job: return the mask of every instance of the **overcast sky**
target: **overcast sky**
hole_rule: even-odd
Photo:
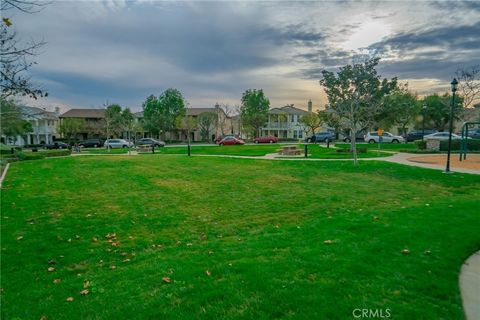
[[[239,104],[242,92],[249,88],[263,88],[273,107],[292,103],[305,109],[308,99],[312,99],[315,108],[322,107],[327,102],[319,83],[321,69],[334,70],[340,66],[357,61],[360,54],[373,51],[382,58],[379,69],[381,75],[388,78],[395,76],[409,83],[410,88],[420,94],[445,91],[457,68],[480,63],[480,1],[462,2],[335,2],[258,2],[254,1],[218,2],[104,1],[54,1],[42,11],[31,15],[16,13],[11,18],[23,39],[44,39],[47,43],[43,48],[32,71],[33,79],[49,92],[50,98],[38,100],[37,105],[98,108],[108,100],[139,111],[147,95],[158,95],[167,88],[173,87],[180,90],[192,107],[209,107],[217,103]]]

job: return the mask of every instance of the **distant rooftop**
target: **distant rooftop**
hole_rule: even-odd
[[[60,118],[95,118],[99,119],[101,118],[105,118],[105,109],[71,109],[61,115],[60,114]]]
[[[297,108],[292,105],[288,105],[286,106],[277,108],[273,108],[269,110],[269,113],[272,114],[286,114],[284,113],[291,114],[300,114],[302,115],[307,113],[307,111],[299,108]]]

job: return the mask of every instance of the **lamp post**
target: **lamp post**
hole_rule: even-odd
[[[448,147],[447,160],[446,166],[445,173],[450,173],[450,165],[451,145],[452,138],[453,124],[453,117],[455,102],[455,94],[457,90],[458,82],[456,78],[455,77],[451,83],[452,98],[450,114],[449,133]]]
[[[424,141],[425,131],[425,116],[427,108],[427,105],[423,105],[422,110],[422,141]]]

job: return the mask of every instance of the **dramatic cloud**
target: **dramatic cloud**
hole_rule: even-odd
[[[24,38],[45,39],[48,44],[37,58],[38,63],[33,70],[32,77],[49,91],[51,98],[39,102],[83,107],[99,107],[108,100],[138,109],[149,94],[159,94],[168,87],[175,87],[181,90],[193,107],[208,106],[217,102],[238,104],[243,90],[250,88],[263,88],[274,106],[292,103],[305,108],[307,99],[313,99],[315,106],[322,106],[325,102],[323,93],[318,83],[322,69],[334,70],[343,65],[361,60],[367,55],[375,54],[383,58],[379,68],[383,76],[397,76],[411,83],[411,88],[421,93],[443,89],[442,82],[447,86],[453,72],[460,66],[479,63],[480,6],[479,2],[267,2],[170,2],[150,1],[54,1],[41,12],[31,15],[16,14],[12,18],[18,31]]]

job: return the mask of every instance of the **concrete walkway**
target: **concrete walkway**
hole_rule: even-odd
[[[468,258],[463,265],[461,269],[459,283],[460,281],[460,289],[463,302],[463,306],[465,314],[467,320],[476,320],[480,319],[480,250]]]

